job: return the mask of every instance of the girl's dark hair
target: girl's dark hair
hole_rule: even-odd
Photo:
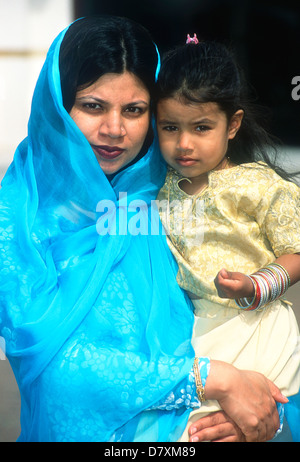
[[[182,98],[185,103],[193,102],[200,103],[215,102],[226,115],[228,122],[237,110],[242,109],[244,113],[242,124],[235,138],[229,141],[227,156],[236,164],[247,163],[261,160],[265,162],[284,178],[290,180],[292,176],[275,164],[277,152],[276,147],[278,143],[265,129],[260,121],[258,107],[249,102],[247,87],[241,71],[238,66],[232,53],[222,44],[214,42],[200,42],[196,44],[193,43],[179,47],[166,53],[162,60],[162,64],[156,88],[156,101],[162,99],[176,96]]]
[[[148,31],[142,26],[127,18],[103,15],[83,18],[76,21],[69,27],[62,42],[60,52],[60,71],[63,102],[66,109],[69,113],[75,101],[76,91],[87,87],[93,83],[106,73],[115,73],[120,74],[125,71],[129,71],[139,78],[148,90],[151,96],[153,95],[158,57],[154,43]]]

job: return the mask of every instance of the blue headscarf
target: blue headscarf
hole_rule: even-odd
[[[176,283],[177,268],[163,234],[150,235],[150,222],[158,221],[158,213],[151,205],[164,181],[167,168],[160,158],[155,141],[145,156],[109,181],[102,171],[89,144],[63,106],[59,70],[59,50],[65,31],[52,44],[37,83],[33,98],[27,138],[17,148],[13,162],[3,180],[0,196],[0,334],[6,341],[6,352],[14,371],[20,389],[22,405],[21,413],[22,431],[19,441],[57,441],[60,436],[68,441],[133,441],[141,439],[148,441],[168,441],[178,437],[185,425],[189,412],[184,402],[178,409],[169,412],[147,411],[185,381],[192,367],[194,355],[190,342],[193,322],[193,314],[188,300]],[[131,220],[137,225],[137,209],[144,224],[148,223],[148,233],[110,232]],[[103,199],[115,205],[109,213],[98,208]],[[123,214],[125,198],[131,206]]]

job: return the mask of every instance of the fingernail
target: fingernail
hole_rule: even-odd
[[[199,440],[200,439],[196,436],[192,438],[191,437],[191,442],[198,442]]]
[[[190,430],[190,433],[191,435],[197,432],[197,429],[194,427],[193,426]]]

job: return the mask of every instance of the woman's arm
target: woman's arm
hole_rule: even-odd
[[[217,399],[225,413],[217,413],[204,419],[200,419],[192,425],[189,431],[192,439],[197,437],[199,441],[212,440],[236,441],[259,442],[267,441],[273,438],[280,425],[279,417],[276,405],[276,401],[280,403],[288,403],[287,398],[283,396],[278,388],[270,381],[261,374],[256,372],[239,370],[232,365],[219,361],[212,360],[205,387],[205,399]]]
[[[206,417],[200,419],[191,425],[189,431],[192,442],[200,441],[262,442],[273,438],[280,425],[279,417],[275,401],[282,403],[289,402],[281,393],[278,388],[261,374],[250,371],[242,371],[227,363],[206,358],[199,358],[199,369],[205,394],[205,399],[213,399],[218,401],[224,412],[213,413]],[[158,409],[166,411],[181,408],[186,406],[192,409],[198,408],[200,403],[197,397],[194,374],[192,370],[187,379],[181,382],[176,389],[149,409]]]

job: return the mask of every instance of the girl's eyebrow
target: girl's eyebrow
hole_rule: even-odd
[[[165,119],[160,119],[157,121],[159,125],[176,125],[177,122],[172,121]]]
[[[195,125],[208,124],[214,124],[214,126],[217,122],[211,119],[207,118],[204,118],[194,122],[191,124]]]
[[[216,125],[217,122],[212,120],[208,118],[204,118],[197,121],[192,122],[191,125],[192,125],[211,124]],[[159,125],[176,125],[178,122],[166,119],[159,119],[158,122]]]

